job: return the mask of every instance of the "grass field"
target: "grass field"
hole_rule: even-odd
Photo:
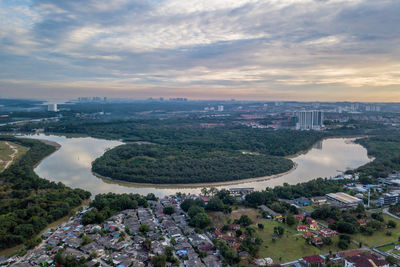
[[[250,208],[238,207],[238,209],[233,208],[232,213],[230,214],[225,214],[222,212],[208,212],[208,214],[211,220],[211,224],[214,226],[221,226],[228,223],[229,218],[230,219],[232,224],[235,219],[239,219],[244,214],[250,217],[254,223],[255,223],[260,220],[261,220],[261,217],[258,211],[258,210]]]
[[[284,224],[274,221],[268,221],[266,220],[262,222],[264,225],[264,229],[258,231],[259,236],[263,239],[263,243],[260,248],[259,257],[271,257],[276,262],[285,262],[295,260],[305,256],[315,255],[316,254],[323,254],[331,252],[335,253],[341,250],[337,247],[338,237],[332,238],[332,245],[325,245],[320,248],[307,244],[305,240],[300,233],[298,233],[294,226],[290,227]],[[285,227],[285,234],[274,242],[272,241],[273,237],[273,231],[274,227],[279,225]],[[349,249],[355,249],[358,247],[354,244],[351,244]]]
[[[382,230],[378,232],[374,232],[372,236],[367,236],[360,233],[353,235],[352,236],[353,239],[366,245],[370,247],[388,243],[393,242],[397,242],[400,236],[400,221],[396,219],[385,214],[383,214],[384,219],[387,224],[388,220],[392,220],[396,222],[397,223],[397,227],[393,229],[382,229]],[[389,231],[393,234],[390,236],[386,235],[387,230],[388,231]]]
[[[255,209],[240,207],[237,209],[233,209],[232,214],[225,214],[221,212],[210,212],[208,214],[211,219],[213,226],[220,226],[227,224],[229,219],[232,223],[236,219],[240,218],[241,215],[246,214],[252,219],[255,224],[261,223],[265,226],[263,230],[257,229],[257,235],[263,239],[263,244],[260,246],[259,257],[271,257],[276,262],[285,262],[295,260],[305,256],[330,252],[334,253],[340,251],[337,247],[338,237],[333,238],[330,246],[325,245],[321,249],[311,245],[307,244],[301,233],[297,232],[296,226],[289,227],[288,225],[275,221],[261,218],[259,212]],[[276,226],[281,226],[285,228],[285,233],[281,238],[277,238],[273,241],[274,237],[273,233]],[[358,247],[352,243],[349,249],[355,249]]]
[[[27,148],[11,142],[0,141],[0,172],[4,170],[5,167],[10,160],[14,161],[17,159],[27,151]],[[16,154],[12,147],[13,147],[18,150]]]
[[[379,250],[386,252],[390,250],[394,249],[395,245],[393,244],[389,244],[384,246],[378,247]]]

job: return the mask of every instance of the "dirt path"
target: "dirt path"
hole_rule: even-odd
[[[4,170],[8,168],[11,165],[18,153],[18,149],[12,144],[8,143],[10,142],[5,142],[6,146],[7,144],[12,151],[13,149],[13,153],[10,156],[10,160],[6,162],[5,167],[4,165]]]

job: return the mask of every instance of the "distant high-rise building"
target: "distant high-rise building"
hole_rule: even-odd
[[[217,110],[220,112],[224,111],[224,106],[222,105],[218,105]]]
[[[313,110],[311,111],[300,111],[296,113],[297,121],[296,125],[296,129],[303,130],[319,130],[323,128],[323,112],[321,111]]]
[[[57,106],[57,104],[48,104],[48,111],[51,112],[57,112],[58,111]]]

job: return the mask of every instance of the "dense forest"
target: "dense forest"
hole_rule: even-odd
[[[240,151],[203,149],[196,146],[181,145],[177,146],[146,145],[131,144],[120,146],[105,153],[102,157],[95,160],[92,167],[93,171],[102,175],[116,179],[133,182],[150,183],[200,183],[225,181],[264,176],[284,172],[292,168],[293,164],[290,160],[283,158],[261,154],[244,154]]]
[[[129,132],[131,137],[125,139],[151,142],[151,145],[128,144],[117,147],[107,152],[93,163],[93,171],[101,175],[115,179],[133,182],[152,183],[193,183],[226,181],[265,176],[284,172],[290,170],[293,166],[293,162],[282,157],[310,148],[316,141],[322,139],[322,134],[310,131],[306,132],[284,130],[276,131],[235,126],[209,129],[197,128],[144,126],[140,127],[121,123],[120,127],[116,124],[107,124],[107,133],[115,132],[109,128],[119,130],[120,138]]]
[[[0,175],[0,249],[11,247],[31,240],[50,223],[67,215],[85,199],[90,198],[90,193],[80,189],[72,189],[67,187],[61,183],[55,183],[41,178],[36,175],[33,170],[34,167],[41,159],[55,151],[54,147],[35,140],[1,136],[0,140],[5,140],[15,142],[30,149],[16,162],[3,172]]]
[[[356,141],[367,149],[368,155],[373,156],[375,160],[365,165],[358,168],[357,171],[361,174],[365,176],[372,176],[373,178],[386,177],[392,172],[400,170],[400,135],[390,135],[388,136],[378,136],[360,139]]]

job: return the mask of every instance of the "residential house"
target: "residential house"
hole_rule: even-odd
[[[299,221],[303,221],[304,220],[304,216],[300,214],[297,214],[293,215],[295,219]]]
[[[295,201],[298,205],[303,206],[309,206],[310,204],[310,200],[308,198],[304,197],[300,197],[300,198],[295,199]]]
[[[302,257],[301,262],[308,267],[315,266],[323,266],[325,263],[325,257],[322,255],[314,255],[310,256]]]
[[[327,229],[323,229],[319,230],[319,234],[323,236],[324,237],[330,237],[335,236],[339,233],[338,232],[330,229],[331,228],[325,228]]]
[[[302,232],[306,232],[308,230],[308,226],[306,225],[297,225],[297,231]]]
[[[321,237],[317,237],[313,238],[311,242],[313,243],[311,244],[318,245],[322,245],[323,243],[323,241]]]
[[[345,258],[345,267],[389,267],[389,263],[386,260],[382,259],[375,255],[370,253],[366,253],[364,254],[360,254],[353,256]]]
[[[310,230],[314,231],[318,229],[318,223],[316,222],[314,222],[309,225]]]

